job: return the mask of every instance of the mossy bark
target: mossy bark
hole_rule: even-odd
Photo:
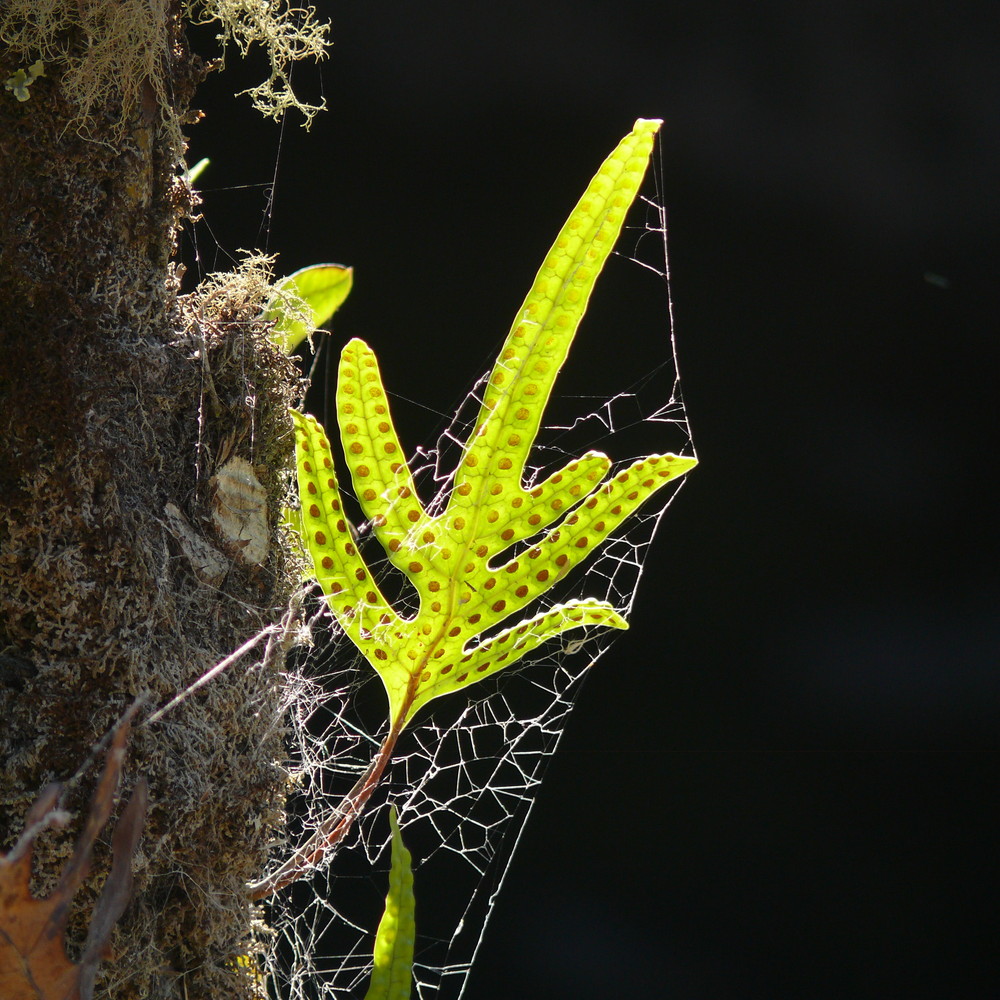
[[[150,782],[150,809],[135,866],[136,889],[98,979],[97,995],[118,998],[224,998],[250,996],[255,986],[244,961],[254,914],[244,886],[261,873],[281,818],[281,642],[264,643],[154,725],[140,721],[258,631],[283,620],[295,579],[277,524],[293,448],[287,409],[298,384],[294,367],[271,347],[258,318],[267,282],[254,268],[183,298],[170,262],[176,226],[190,206],[190,193],[179,175],[180,126],[202,67],[184,44],[177,3],[165,2],[160,67],[166,91],[146,80],[106,81],[85,119],[60,85],[60,64],[48,64],[22,103],[0,90],[0,848],[9,847],[33,798],[47,782],[73,777],[98,741],[137,696],[148,698],[133,727],[125,784],[144,774]],[[248,460],[265,491],[269,545],[267,558],[256,565],[212,529],[215,472],[234,455]],[[36,850],[36,888],[50,889],[71,849],[98,767],[91,767],[68,786],[66,805],[77,819],[67,830],[43,835]],[[182,513],[193,534],[225,558],[224,579],[207,580],[164,516],[170,504]],[[87,883],[78,895],[68,937],[72,957],[107,871],[109,831]],[[33,62],[28,52],[0,49],[0,79]],[[70,32],[59,41],[71,53],[92,43]],[[117,0],[99,0],[112,16]],[[166,108],[156,93],[172,95]]]

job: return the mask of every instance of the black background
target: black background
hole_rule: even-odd
[[[263,122],[230,90],[256,81],[261,64],[232,68],[206,85],[189,158],[213,157],[198,245],[202,269],[228,268],[237,246],[279,250],[281,273],[324,259],[355,265],[355,290],[334,325],[337,340],[361,334],[378,350],[388,386],[407,386],[418,403],[448,410],[486,365],[555,232],[596,166],[637,117],[663,117],[662,151],[682,385],[701,463],[669,512],[644,576],[632,626],[590,676],[514,863],[466,994],[469,999],[630,997],[692,999],[997,997],[997,723],[1000,700],[996,507],[998,332],[996,318],[1000,94],[996,5],[860,3],[437,2],[319,4],[336,40],[329,62],[297,69],[296,85],[331,106],[308,133]],[[655,290],[623,300],[600,282],[587,344],[569,363],[602,372],[621,351],[662,356],[665,300]],[[262,230],[265,189],[212,190],[268,182],[278,164],[273,215]],[[403,435],[414,445],[433,425],[415,406]]]

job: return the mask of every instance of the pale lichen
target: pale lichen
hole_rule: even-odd
[[[89,118],[113,93],[120,96],[120,116],[114,127],[118,134],[126,130],[136,111],[147,107],[152,96],[171,131],[178,132],[180,123],[171,121],[169,87],[173,59],[171,23],[177,6],[169,0],[95,0],[84,5],[77,0],[7,0],[0,8],[0,41],[8,48],[6,57],[17,61],[11,67],[0,66],[0,72],[15,73],[18,65],[38,59],[58,69],[57,79],[62,93],[75,109],[74,123],[81,132],[101,139],[96,123]],[[262,46],[270,64],[270,78],[246,91],[261,112],[276,118],[289,108],[300,110],[308,123],[320,107],[298,100],[290,86],[290,67],[297,60],[324,57],[329,25],[316,20],[314,7],[291,7],[287,0],[188,0],[180,7],[185,18],[195,24],[218,22],[223,46],[232,41],[244,56],[254,44]]]

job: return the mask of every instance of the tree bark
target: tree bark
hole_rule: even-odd
[[[118,998],[227,998],[253,995],[253,977],[238,956],[247,952],[254,912],[244,886],[260,874],[282,817],[281,720],[283,635],[280,630],[154,724],[141,721],[260,630],[283,621],[296,579],[278,524],[294,447],[287,409],[298,387],[296,370],[270,343],[259,317],[267,286],[265,273],[256,265],[184,297],[171,261],[176,227],[192,203],[181,173],[180,127],[203,65],[186,50],[177,2],[169,1],[158,26],[158,79],[103,79],[84,115],[65,82],[66,59],[47,60],[26,101],[0,90],[0,848],[9,848],[33,799],[49,780],[68,780],[65,804],[75,818],[69,828],[38,840],[33,887],[50,889],[73,846],[101,761],[84,768],[93,747],[138,696],[147,699],[134,723],[125,776],[125,793],[141,775],[149,780],[150,808],[134,868],[136,889],[98,978],[97,995]],[[259,504],[267,542],[235,539],[212,513],[226,504],[224,471],[236,457],[261,485]],[[110,832],[105,832],[67,933],[71,958],[86,934],[86,922],[108,871]],[[12,44],[0,50],[0,78],[32,64],[39,53]],[[95,39],[71,24],[59,39],[69,57],[90,51]],[[117,0],[96,0],[110,19],[122,8]]]

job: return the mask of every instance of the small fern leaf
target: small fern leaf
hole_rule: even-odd
[[[410,852],[404,845],[397,819],[395,806],[390,806],[389,819],[392,832],[390,883],[384,910],[377,933],[374,949],[374,965],[370,984],[364,1000],[409,1000],[412,987],[412,970],[415,940],[415,902]]]

